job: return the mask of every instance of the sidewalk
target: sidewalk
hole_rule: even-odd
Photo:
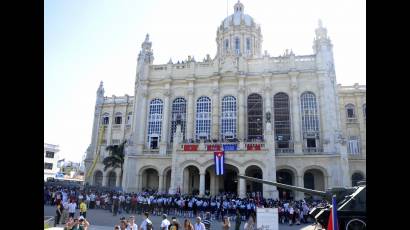
[[[115,227],[114,226],[110,227],[111,226],[102,226],[92,225],[87,229],[90,230],[111,230]],[[64,226],[62,225],[58,225],[58,227],[55,227],[47,228],[47,230],[63,230],[64,228]]]

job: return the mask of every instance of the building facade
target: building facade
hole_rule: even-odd
[[[60,150],[58,145],[56,145],[44,143],[44,181],[47,181],[48,178],[52,178],[54,179],[56,174],[59,170],[59,169],[57,164],[59,159],[58,154]]]
[[[349,186],[366,177],[366,147],[365,143],[366,91],[365,86],[356,85],[349,87],[338,85],[336,79],[331,42],[320,20],[315,33],[312,55],[299,56],[288,50],[281,56],[271,57],[267,52],[261,53],[263,39],[260,26],[244,10],[244,5],[239,2],[234,5],[234,13],[223,20],[217,31],[217,53],[213,59],[209,55],[200,62],[190,57],[184,62],[153,65],[154,56],[148,34],[142,44],[138,59],[134,96],[105,97],[102,81],[97,91],[92,138],[85,161],[86,171],[92,170],[92,176],[86,179],[89,184],[108,186],[121,186],[127,191],[141,191],[145,189],[154,189],[163,192],[198,193],[202,195],[209,193],[213,195],[223,191],[237,192],[242,198],[246,192],[259,191],[266,197],[285,197],[302,198],[304,194],[236,179],[236,175],[246,175],[319,190],[334,186]],[[102,160],[107,154],[104,146],[120,144],[123,140],[127,140],[123,178],[118,169],[104,172]],[[225,176],[215,176],[214,150],[225,150]],[[100,148],[101,156],[95,167],[91,167]],[[102,134],[102,142],[98,143],[98,136]]]

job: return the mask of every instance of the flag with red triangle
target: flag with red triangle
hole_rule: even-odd
[[[334,194],[332,197],[332,206],[330,210],[329,220],[328,221],[327,230],[339,230],[338,223],[337,212],[337,208],[336,197]]]

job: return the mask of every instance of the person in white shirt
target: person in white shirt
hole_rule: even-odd
[[[135,220],[134,216],[130,216],[128,220],[129,223],[127,228],[125,229],[128,230],[138,230],[138,227],[136,223],[135,224]]]
[[[69,217],[73,217],[73,219],[76,211],[77,204],[76,206],[76,204],[73,199],[70,204],[68,204]]]
[[[206,230],[205,227],[205,226],[201,221],[201,217],[197,216],[199,217],[196,217],[196,222],[194,226],[194,230]]]
[[[141,224],[139,230],[151,230],[147,228],[147,225],[151,225],[152,227],[152,222],[149,218],[149,214],[150,213],[146,212],[144,214],[145,219],[144,220]]]
[[[294,215],[294,210],[292,206],[290,206],[289,209],[289,225],[292,226],[293,222],[292,223]]]
[[[168,227],[170,224],[169,220],[167,220],[167,216],[168,215],[164,214],[162,216],[163,219],[161,223],[161,230],[168,230]]]

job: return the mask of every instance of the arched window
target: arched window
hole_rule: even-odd
[[[222,100],[221,122],[221,139],[230,138],[236,138],[236,127],[237,113],[236,98],[232,96],[224,96]]]
[[[366,118],[367,112],[366,108],[366,104],[363,104],[363,114],[365,120]]]
[[[196,113],[196,139],[204,138],[209,139],[210,139],[211,124],[211,99],[208,97],[202,96],[197,100]]]
[[[116,114],[115,112],[115,124],[121,124],[122,122],[122,113],[121,112],[117,112]]]
[[[172,106],[172,112],[171,117],[172,115],[171,126],[171,135],[170,139],[172,143],[173,139],[173,136],[176,131],[176,129],[178,118],[181,120],[181,130],[183,135],[183,139],[185,139],[186,116],[186,100],[183,98],[177,98],[173,101]]]
[[[239,54],[240,52],[240,41],[239,37],[236,37],[235,40],[235,48],[236,54]]]
[[[248,54],[251,53],[251,40],[252,39],[248,38],[246,40],[246,49]]]
[[[108,125],[109,123],[109,114],[108,113],[104,113],[102,117],[103,118],[102,121],[103,126],[104,125]]]
[[[263,139],[263,111],[262,96],[258,94],[252,94],[250,95],[249,95],[247,100],[248,110],[248,139]]]
[[[282,93],[277,93],[274,97],[274,126],[275,138],[277,142],[277,148],[289,148],[289,142],[291,138],[290,123],[289,96],[285,93],[280,92]]]
[[[305,146],[309,148],[316,148],[317,146],[317,141],[316,141],[319,137],[319,117],[317,109],[317,104],[315,95],[311,92],[304,92],[301,96],[301,102],[302,122],[302,126],[303,136],[306,141],[306,145]]]
[[[151,149],[157,149],[158,147],[158,143],[160,140],[161,136],[162,118],[163,108],[163,104],[162,100],[158,99],[153,99],[150,103],[149,117],[148,120],[148,140]]]
[[[356,118],[355,110],[355,106],[352,104],[347,104],[345,107],[346,111],[346,115],[347,119],[352,119]]]
[[[361,173],[357,172],[353,174],[351,178],[352,182],[352,186],[357,186],[358,182],[363,180],[364,178],[364,177]]]

